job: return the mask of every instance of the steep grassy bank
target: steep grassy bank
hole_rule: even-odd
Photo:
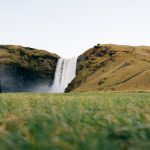
[[[129,46],[121,45],[106,44],[102,45],[98,45],[88,50],[80,56],[78,60],[77,75],[76,77],[69,86],[66,90],[66,92],[73,91],[79,92],[84,91],[145,91],[150,90],[150,55],[150,47],[146,46]]]
[[[48,94],[27,94],[22,93],[18,94],[0,94],[0,149],[5,150],[71,150],[140,150],[149,150],[150,148],[150,98],[150,93],[92,93]]]

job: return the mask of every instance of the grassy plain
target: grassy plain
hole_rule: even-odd
[[[54,94],[17,93],[16,93],[14,94],[0,94],[0,149],[3,150],[149,150],[150,148],[150,93],[86,93]]]

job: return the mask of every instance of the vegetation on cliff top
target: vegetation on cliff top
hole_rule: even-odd
[[[25,68],[30,69],[41,71],[49,71],[54,68],[55,68],[56,63],[59,57],[58,55],[42,50],[32,49],[34,48],[25,47],[14,45],[0,45],[0,64],[11,65],[13,64],[14,65]]]

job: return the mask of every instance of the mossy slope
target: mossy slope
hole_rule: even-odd
[[[66,92],[74,91],[78,92],[85,91],[107,91],[105,90],[113,91],[141,91],[150,90],[150,55],[150,47],[146,46],[129,46],[121,45],[105,44],[103,45],[98,45],[88,50],[84,53],[78,58],[77,75],[75,79],[71,82],[66,90]]]

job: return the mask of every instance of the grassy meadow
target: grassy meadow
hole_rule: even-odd
[[[150,93],[86,93],[54,94],[17,93],[16,93],[14,94],[0,94],[0,150],[150,150]]]

